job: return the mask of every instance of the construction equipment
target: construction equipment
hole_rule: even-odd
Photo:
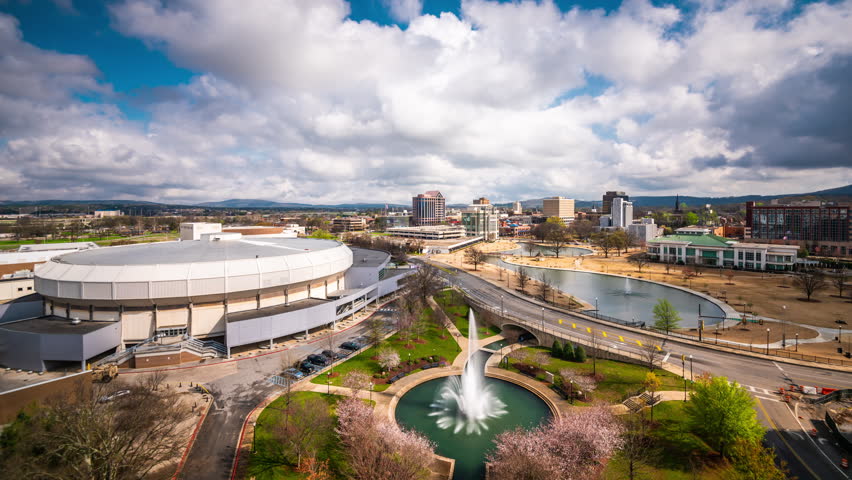
[[[106,365],[96,366],[92,371],[93,377],[93,381],[96,382],[109,383],[113,379],[118,376],[118,365],[114,364],[104,364]]]

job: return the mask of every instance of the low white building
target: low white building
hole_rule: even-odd
[[[465,237],[466,230],[464,226],[458,225],[437,225],[433,226],[407,227],[389,228],[386,232],[393,236],[407,238],[414,238],[428,240],[437,240],[461,238]]]
[[[180,241],[200,240],[203,234],[222,233],[222,225],[218,223],[191,222],[180,223]]]
[[[648,252],[655,260],[681,264],[693,264],[750,270],[784,271],[792,270],[797,258],[798,246],[750,243],[745,243],[710,234],[709,229],[697,227],[678,228],[676,234],[656,238],[648,242]]]

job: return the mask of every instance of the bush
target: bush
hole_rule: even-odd
[[[551,355],[553,358],[562,359],[564,358],[563,348],[561,347],[559,342],[558,340],[554,340],[551,350]]]
[[[575,349],[573,344],[565,342],[562,353],[563,356],[562,359],[568,361],[575,361]]]
[[[587,357],[586,354],[585,350],[582,345],[577,345],[574,352],[574,361],[579,363],[583,363],[585,362]]]

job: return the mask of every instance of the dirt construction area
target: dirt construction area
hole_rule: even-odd
[[[670,265],[668,272],[662,263],[649,263],[640,269],[628,260],[629,256],[642,252],[639,248],[619,255],[609,252],[609,258],[592,246],[581,246],[595,250],[595,254],[581,257],[553,257],[503,256],[506,261],[538,267],[562,268],[620,275],[660,282],[704,293],[728,304],[739,312],[747,312],[752,316],[766,317],[784,322],[783,330],[790,346],[794,345],[795,334],[799,333],[799,340],[815,338],[819,333],[808,326],[822,327],[823,337],[834,341],[815,343],[799,343],[798,352],[819,355],[837,355],[838,346],[852,347],[852,285],[847,285],[842,298],[837,296],[837,290],[828,277],[825,286],[815,292],[809,302],[801,289],[795,285],[792,274],[776,274],[725,270],[703,267],[696,273],[686,274],[692,267]],[[492,265],[479,265],[475,273],[472,266],[464,262],[464,250],[450,254],[433,255],[434,259],[462,268],[495,283],[502,282],[515,288],[514,280],[507,272]],[[735,327],[719,332],[719,339],[744,343],[766,344],[766,326],[751,324],[744,327]],[[500,252],[515,249],[520,245],[515,241],[503,240],[479,245],[482,250],[488,252]],[[842,331],[842,344],[836,341],[838,321],[848,322],[849,333]],[[780,342],[782,334],[779,328],[770,328],[770,342]],[[567,305],[571,292],[564,292],[556,298],[558,304]],[[526,289],[530,293],[537,293],[538,289],[534,282]],[[712,332],[708,329],[705,333],[712,338]],[[771,327],[777,327],[777,323],[767,323]],[[698,335],[696,331],[682,333]]]

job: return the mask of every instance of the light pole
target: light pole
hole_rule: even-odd
[[[683,401],[686,402],[687,400],[687,392],[686,394],[687,383],[685,375],[685,355],[682,355],[682,369],[683,385],[684,397]]]
[[[330,394],[330,372],[327,372],[327,394],[331,395]]]
[[[544,307],[542,307],[541,310],[541,327],[543,333],[544,331]]]
[[[770,328],[767,328],[766,330],[767,334],[766,345],[766,355],[769,355],[769,344]]]
[[[798,339],[799,335],[797,332],[795,335],[796,340],[795,343],[795,350],[797,353],[798,349]]]
[[[504,317],[505,319],[504,301],[504,295],[502,295],[500,296],[501,302],[501,317]]]
[[[786,305],[782,305],[783,312],[782,320],[782,348],[786,349]]]
[[[598,314],[598,297],[595,297],[595,311],[596,319],[600,318],[599,317]]]
[[[690,354],[689,356],[690,364],[690,381],[692,382],[694,381],[693,372],[693,355]]]

